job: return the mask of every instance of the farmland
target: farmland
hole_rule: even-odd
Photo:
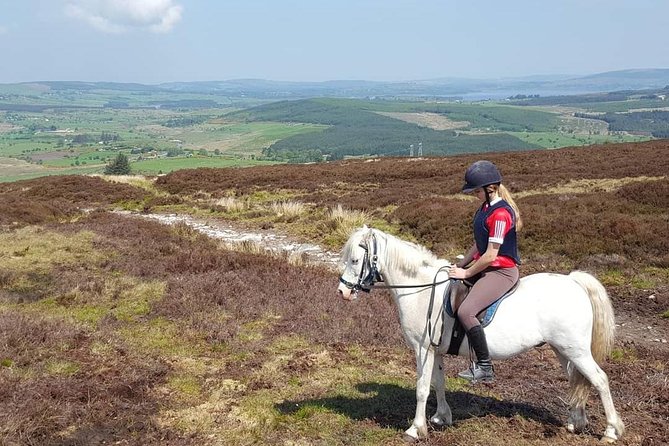
[[[662,137],[669,131],[663,101],[638,94],[548,98],[494,102],[488,101],[465,103],[457,100],[389,98],[306,98],[288,101],[212,91],[192,93],[136,84],[47,82],[31,84],[0,85],[0,180],[9,181],[47,175],[100,172],[120,152],[127,154],[136,173],[154,174],[198,166],[255,165],[270,162],[317,162],[363,156],[409,156],[411,148],[430,156],[567,147],[603,143],[630,142]],[[171,158],[156,162],[157,158]]]
[[[0,435],[7,444],[320,444],[399,444],[414,410],[415,365],[399,331],[396,311],[379,290],[351,304],[336,300],[337,272],[282,256],[226,247],[185,225],[168,226],[111,211],[117,209],[154,213],[176,213],[278,233],[338,250],[352,227],[366,223],[424,245],[440,256],[451,259],[471,244],[470,219],[477,205],[459,192],[465,167],[483,155],[467,154],[446,157],[349,159],[330,163],[223,168],[179,169],[161,177],[124,179],[73,175],[0,183]],[[617,336],[614,351],[603,367],[609,377],[614,401],[628,429],[620,445],[660,445],[669,437],[669,241],[663,236],[669,223],[669,141],[657,141],[486,154],[501,170],[522,211],[526,228],[519,234],[523,276],[544,270],[564,273],[576,268],[593,272],[607,288],[616,312]],[[578,436],[565,432],[567,383],[552,351],[544,345],[512,360],[496,362],[496,384],[473,387],[454,377],[466,364],[465,358],[446,358],[447,399],[453,410],[455,426],[431,431],[424,444],[596,445],[605,422],[598,398],[592,394],[588,405],[591,427]],[[437,403],[430,398],[427,411],[433,412]]]

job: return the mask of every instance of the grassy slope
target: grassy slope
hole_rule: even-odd
[[[540,130],[555,128],[556,117],[548,113],[528,109],[496,106],[479,106],[455,104],[439,105],[420,103],[387,103],[383,101],[362,101],[331,99],[310,100],[274,103],[235,113],[231,116],[259,121],[307,122],[332,126],[321,133],[304,134],[282,140],[272,145],[267,153],[278,158],[293,159],[308,151],[316,151],[321,155],[329,155],[336,159],[348,155],[408,153],[408,145],[423,142],[424,154],[442,154],[477,151],[497,151],[525,149],[539,146],[524,142],[503,132],[529,129]],[[460,135],[450,131],[437,131],[374,113],[376,111],[414,112],[425,111],[445,114],[449,119],[471,122],[470,128],[484,130],[489,133],[485,135],[470,134]]]

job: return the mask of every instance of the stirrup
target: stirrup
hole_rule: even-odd
[[[466,370],[459,373],[458,376],[464,379],[473,383],[480,382],[494,382],[494,370],[492,364],[488,365],[481,365],[477,363],[472,362],[470,367]]]

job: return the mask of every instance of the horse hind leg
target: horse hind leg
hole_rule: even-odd
[[[589,385],[583,390],[578,391],[579,395],[575,395],[575,392],[577,384],[572,363],[554,347],[552,347],[560,363],[565,374],[566,374],[570,384],[569,415],[566,426],[567,430],[572,433],[579,433],[585,430],[588,424],[585,408]],[[582,397],[585,390],[585,398]],[[576,373],[582,377],[577,370]]]
[[[576,407],[585,407],[585,401],[587,397],[590,383],[599,393],[606,416],[607,424],[602,440],[606,442],[612,443],[619,439],[624,433],[624,424],[617,412],[614,406],[610,391],[608,378],[606,374],[599,366],[590,354],[577,357],[570,359],[571,363],[567,367],[574,367],[571,373],[570,382],[571,399],[576,401]]]
[[[434,425],[439,426],[448,426],[452,425],[452,413],[450,407],[447,402],[445,396],[445,382],[443,368],[443,357],[436,353],[432,373],[432,384],[435,390],[437,401],[437,412],[430,418],[430,422]]]

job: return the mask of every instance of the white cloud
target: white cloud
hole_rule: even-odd
[[[113,33],[121,33],[133,29],[147,30],[157,33],[165,33],[170,31],[181,19],[183,8],[172,0],[71,0],[66,7],[66,13],[71,17],[85,21],[90,25],[104,32]]]

